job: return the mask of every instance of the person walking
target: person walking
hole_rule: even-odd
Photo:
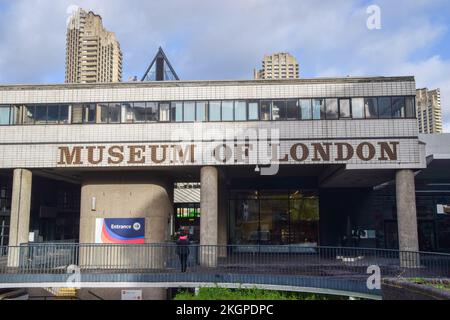
[[[189,248],[189,241],[187,235],[180,235],[180,236],[176,243],[177,246],[176,251],[179,257],[181,266],[181,272],[186,272],[187,266],[187,262],[190,251]]]

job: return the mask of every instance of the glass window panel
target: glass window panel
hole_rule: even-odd
[[[338,119],[338,100],[336,99],[326,99],[326,119]]]
[[[298,100],[288,100],[286,103],[286,119],[289,120],[297,120],[298,118],[298,110],[299,112],[298,104]]]
[[[365,117],[368,118],[378,118],[378,103],[377,98],[366,98],[364,99]]]
[[[6,125],[10,123],[10,107],[8,106],[0,106],[0,125]]]
[[[76,124],[83,123],[84,108],[83,105],[79,104],[76,104],[72,105],[72,123]]]
[[[271,106],[272,102],[270,101],[261,101],[261,120],[266,121],[270,120],[271,118]]]
[[[391,99],[390,97],[380,97],[379,99],[378,97],[379,116],[379,118],[392,118]]]
[[[84,122],[93,123],[95,122],[96,116],[96,104],[88,104],[86,105],[85,106],[85,110],[86,112]]]
[[[222,101],[222,121],[233,121],[234,119],[234,112],[233,108],[234,102],[232,101]]]
[[[350,103],[350,99],[340,99],[339,102],[339,106],[340,118],[350,118],[351,116]]]
[[[284,101],[273,101],[272,108],[272,120],[282,120],[286,119],[286,102]]]
[[[407,97],[405,98],[406,112],[406,117],[409,118],[414,118],[416,117],[415,106],[415,98],[413,97]]]
[[[65,124],[70,123],[69,115],[70,113],[70,106],[68,105],[60,105],[59,108],[59,123]]]
[[[128,110],[128,107],[126,110],[126,122],[135,122],[139,123],[147,121],[146,120],[146,103],[144,102],[134,102],[131,109],[131,103]]]
[[[134,111],[131,103],[122,103],[121,106],[121,122],[124,123],[132,123],[134,120]]]
[[[169,103],[160,103],[159,106],[160,121],[165,122],[170,121],[170,107]]]
[[[364,118],[364,99],[362,98],[352,98],[351,104],[352,110],[352,117],[355,119],[359,119]]]
[[[230,200],[230,226],[231,224],[230,233],[230,241],[234,244],[259,244],[259,207],[260,205],[258,200],[246,200]]]
[[[172,102],[171,105],[171,121],[176,122],[180,122],[184,119],[182,119],[183,113],[183,103],[181,102]]]
[[[148,102],[147,101],[145,110],[146,116],[145,118],[147,122],[151,122],[158,121],[158,103],[156,102]]]
[[[59,117],[59,106],[57,105],[49,105],[48,108],[47,113],[48,111],[48,123],[58,123]]]
[[[11,106],[10,113],[10,124],[19,124],[21,123],[20,114],[21,114],[20,109],[22,107],[18,106]]]
[[[47,105],[38,105],[36,106],[35,107],[35,123],[38,124],[45,124],[47,120]]]
[[[324,99],[314,99],[312,100],[313,114],[313,118],[314,120],[321,119],[325,119],[325,103]]]
[[[108,104],[104,103],[99,103],[101,104],[97,104],[97,123],[107,123],[108,121]]]
[[[207,109],[208,105],[207,102],[203,101],[200,101],[196,102],[196,121],[201,122],[203,122],[207,121]]]
[[[219,101],[210,101],[209,104],[209,120],[212,121],[221,121],[221,102]]]
[[[299,100],[300,108],[300,119],[304,120],[308,120],[312,119],[312,112],[311,99],[301,99]]]
[[[405,101],[404,97],[393,97],[392,100],[392,113],[394,118],[405,118]]]
[[[195,121],[195,102],[184,102],[184,118],[183,118],[185,122],[191,122]]]
[[[235,104],[235,120],[238,121],[244,121],[247,119],[246,102],[244,101],[236,101]]]
[[[109,123],[120,123],[121,109],[121,105],[117,103],[110,103],[109,106]]]
[[[25,124],[32,124],[34,123],[35,115],[35,106],[31,105],[26,105],[28,106],[24,106],[23,121],[21,121]]]
[[[248,120],[259,120],[259,103],[256,101],[252,101],[248,103]]]

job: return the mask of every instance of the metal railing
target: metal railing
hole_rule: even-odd
[[[148,282],[187,282],[242,283],[325,288],[344,291],[375,293],[367,287],[367,280],[374,270],[379,270],[381,277],[427,278],[450,278],[450,254],[362,248],[288,246],[263,245],[243,245],[211,246],[191,245],[182,247],[172,243],[128,245],[106,244],[77,244],[60,243],[34,244],[30,243],[22,246],[0,248],[0,283],[14,279],[21,281],[37,281],[41,275],[54,281],[64,281],[65,277],[50,277],[67,274],[69,266],[77,268],[80,272],[82,281],[107,282],[130,280]],[[183,254],[186,258],[186,272],[182,272],[181,263],[184,259]],[[29,277],[13,278],[18,275],[28,275]]]

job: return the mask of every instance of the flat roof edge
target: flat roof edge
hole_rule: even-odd
[[[205,86],[215,86],[219,85],[223,86],[242,85],[281,85],[304,84],[322,84],[345,83],[359,83],[382,82],[415,82],[415,76],[394,76],[386,77],[378,76],[376,77],[337,77],[335,78],[327,77],[273,80],[191,80],[169,81],[142,81],[104,83],[82,84],[78,83],[66,84],[0,84],[0,91],[19,90],[61,89],[79,89],[102,88],[153,87],[183,87],[196,86],[200,85]]]

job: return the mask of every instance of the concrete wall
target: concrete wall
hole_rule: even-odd
[[[123,173],[110,172],[103,174],[99,173],[88,175],[83,179],[81,194],[80,233],[80,243],[88,244],[95,242],[95,226],[97,218],[145,218],[145,243],[161,243],[169,240],[169,218],[173,213],[172,197],[173,191],[173,185],[170,180],[157,173],[148,172],[144,173],[138,172],[131,172]],[[107,265],[111,267],[150,268],[162,268],[164,253],[162,249],[152,247],[138,246],[126,249],[103,245],[98,248],[80,248],[80,254],[81,264],[92,266],[96,264],[103,266]],[[96,209],[92,210],[92,197],[96,198]]]

